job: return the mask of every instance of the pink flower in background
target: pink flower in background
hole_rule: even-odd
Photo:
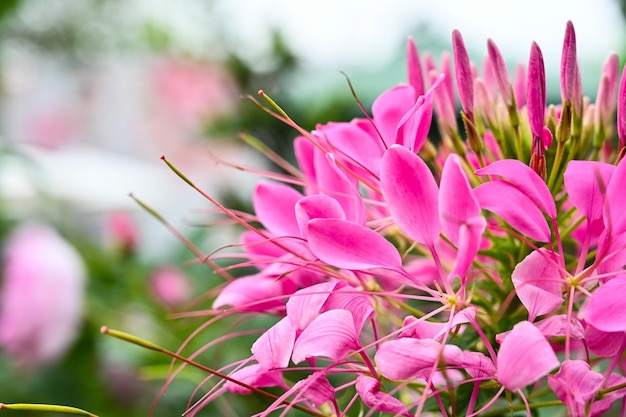
[[[72,114],[71,110],[61,108],[54,107],[39,111],[29,117],[26,128],[26,140],[49,149],[58,149],[70,143],[74,139],[79,127],[76,120],[76,115]]]
[[[13,359],[18,366],[32,368],[57,360],[69,347],[76,337],[81,323],[85,270],[83,263],[77,252],[54,230],[41,224],[27,224],[18,227],[9,238],[4,254],[3,283],[0,295],[0,345],[6,354]]]
[[[153,71],[153,83],[158,104],[166,115],[184,125],[194,124],[203,118],[212,117],[228,111],[232,108],[233,86],[229,76],[216,66],[194,61],[170,58],[160,62]]]
[[[189,300],[192,294],[192,288],[188,278],[180,269],[170,266],[155,269],[150,276],[150,286],[152,293],[156,300],[164,306],[170,308],[174,308],[180,306],[184,303]]]
[[[105,230],[114,245],[126,252],[131,252],[135,250],[139,242],[140,234],[139,228],[132,216],[128,212],[120,211],[114,211],[107,214],[105,220]]]

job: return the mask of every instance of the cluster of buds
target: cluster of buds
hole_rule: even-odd
[[[560,405],[572,416],[600,416],[626,395],[624,352],[626,343],[626,163],[623,159],[626,142],[626,77],[619,78],[618,58],[611,56],[606,63],[595,104],[583,96],[573,24],[567,23],[561,65],[561,104],[547,106],[544,62],[539,45],[532,43],[528,66],[519,65],[512,83],[502,55],[491,39],[481,73],[470,61],[460,32],[453,32],[453,56],[444,55],[439,66],[428,54],[420,56],[412,40],[408,41],[408,81],[381,94],[363,118],[320,125],[311,133],[300,127],[263,92],[259,92],[272,107],[260,107],[299,131],[294,143],[297,167],[267,152],[285,171],[259,183],[252,197],[255,215],[234,212],[208,196],[226,215],[245,227],[236,254],[218,251],[203,259],[227,280],[212,305],[210,324],[231,315],[272,315],[276,321],[251,345],[251,356],[211,371],[205,394],[186,411],[190,417],[225,392],[266,395],[274,401],[257,416],[285,415],[293,408],[314,416],[377,415],[415,416],[426,415],[461,416],[496,415]],[[256,273],[234,279],[229,271],[253,266]],[[201,349],[205,349],[250,332],[227,334]],[[237,261],[227,268],[218,268],[213,261],[228,257]],[[455,83],[462,110],[457,120]],[[189,185],[196,186],[165,160]],[[430,129],[434,114],[438,129]]]

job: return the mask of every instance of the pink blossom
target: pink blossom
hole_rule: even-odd
[[[578,360],[572,361],[565,361],[557,374],[548,377],[549,386],[566,405],[570,409],[573,416],[586,416],[585,408],[588,402],[594,398],[598,390],[602,386],[604,379],[601,373],[592,371],[589,365],[585,362]]]
[[[124,251],[130,252],[134,251],[139,243],[140,233],[138,226],[132,216],[128,212],[118,211],[107,213],[105,224],[106,231],[109,235],[115,245],[120,247]]]
[[[183,272],[177,268],[169,266],[158,268],[151,273],[150,278],[150,285],[152,293],[157,301],[166,307],[171,308],[175,308],[180,306],[184,303],[189,300],[192,294],[192,288],[188,278]]]
[[[0,314],[0,345],[18,366],[33,368],[59,359],[75,339],[81,323],[82,316],[85,270],[82,260],[74,249],[54,230],[42,224],[26,224],[18,227],[9,238],[4,255],[3,285],[1,293]]]

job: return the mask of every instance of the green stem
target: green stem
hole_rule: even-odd
[[[282,400],[277,396],[268,392],[245,383],[213,369],[209,368],[179,354],[172,352],[153,343],[127,333],[107,328],[105,325],[101,329],[101,333],[106,334],[151,350],[159,352],[188,364],[225,380],[233,383],[249,390],[295,409],[316,417],[328,417],[327,415],[291,402],[285,399]],[[85,415],[92,416],[90,413]]]
[[[512,405],[487,412],[482,414],[483,417],[496,416],[502,415],[508,412],[513,411],[519,411],[527,409],[525,404],[519,404],[517,405]],[[536,409],[546,407],[557,406],[561,406],[564,404],[559,400],[554,400],[550,401],[546,401],[542,402],[531,403],[527,406],[531,409]]]
[[[86,416],[91,417],[99,417],[94,414],[78,408],[67,406],[54,405],[44,404],[30,404],[24,403],[4,404],[0,403],[0,410],[4,409],[11,410],[28,411],[45,412],[49,412],[69,414]]]
[[[553,193],[555,192],[554,188],[557,175],[561,170],[561,164],[564,152],[565,142],[558,141],[557,146],[555,157],[550,174],[548,183],[548,187]]]

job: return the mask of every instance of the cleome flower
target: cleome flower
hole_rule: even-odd
[[[623,355],[626,345],[626,210],[626,163],[623,159],[626,90],[614,57],[608,60],[596,103],[582,95],[574,26],[567,22],[561,67],[561,103],[546,104],[545,70],[540,45],[531,44],[529,63],[510,75],[496,43],[490,38],[482,71],[470,62],[460,32],[452,33],[454,72],[447,54],[438,67],[428,54],[420,56],[412,39],[407,43],[408,81],[382,93],[362,119],[318,125],[312,133],[303,129],[261,91],[271,108],[262,108],[295,129],[294,149],[297,167],[272,155],[287,174],[268,174],[252,195],[255,214],[233,212],[209,197],[225,214],[246,228],[238,244],[242,252],[227,254],[217,251],[204,261],[232,256],[232,266],[216,269],[225,279],[209,312],[213,322],[227,315],[269,315],[275,318],[251,346],[251,356],[231,364],[217,364],[229,379],[215,382],[187,413],[194,414],[224,391],[243,396],[271,386],[280,393],[259,416],[296,409],[316,416],[379,415],[417,416],[421,415],[468,416],[505,414],[559,405],[572,415],[600,415],[626,395]],[[228,271],[254,266],[255,272],[235,279]]]

